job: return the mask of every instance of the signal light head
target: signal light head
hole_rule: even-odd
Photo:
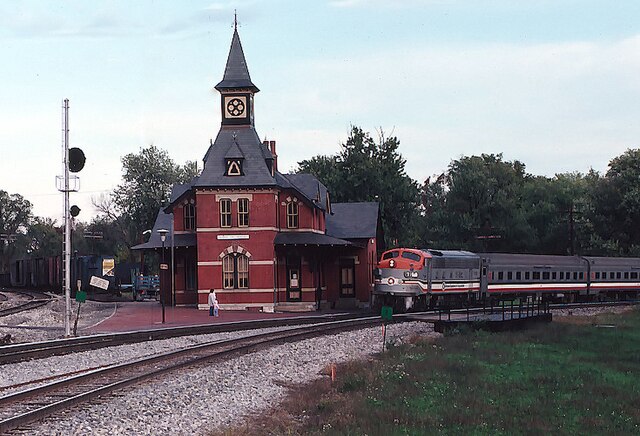
[[[82,170],[85,164],[86,160],[84,153],[80,148],[75,147],[68,150],[69,155],[68,162],[70,172],[76,173]]]

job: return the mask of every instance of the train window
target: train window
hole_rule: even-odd
[[[584,272],[579,272],[579,278],[580,280],[584,280]]]
[[[498,274],[498,280],[503,280],[504,278],[504,273],[503,271],[499,271]]]
[[[621,278],[621,272],[616,272],[616,278],[619,279]]]
[[[516,274],[516,280],[521,280],[522,276],[522,275],[521,271],[517,271]]]
[[[395,250],[397,251],[391,251],[383,254],[383,260],[389,259],[391,258],[395,258],[399,256],[399,251]]]
[[[578,274],[577,272],[573,272],[573,280],[577,280],[578,278]]]
[[[609,272],[609,278],[610,280],[615,278],[615,273],[613,272]]]
[[[530,273],[531,272],[527,271],[525,273],[525,280],[529,280],[530,278]]]
[[[507,272],[507,280],[513,280],[513,273],[514,272],[511,271]]]
[[[629,272],[624,272],[624,279],[629,279]]]
[[[636,272],[631,272],[631,279],[638,279],[638,273]]]
[[[552,280],[556,280],[557,278],[557,272],[553,271],[555,272],[552,272],[551,276]]]
[[[534,271],[533,274],[533,280],[539,280],[540,278],[540,272],[538,271]]]
[[[564,280],[564,273],[562,270],[559,274],[559,278],[560,280]]]
[[[595,279],[600,279],[600,272],[595,272]]]
[[[546,271],[542,273],[542,279],[545,280],[549,280],[550,276],[550,272]]]
[[[487,275],[487,269],[488,268],[484,267],[482,269],[482,275],[485,276]]]
[[[401,256],[403,258],[409,259],[414,261],[418,262],[421,260],[421,256],[415,253],[409,252],[403,252]]]

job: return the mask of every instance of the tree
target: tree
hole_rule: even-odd
[[[448,170],[431,184],[428,180],[422,188],[422,200],[425,211],[424,228],[421,235],[429,245],[435,244],[442,248],[462,248],[475,250],[492,249],[501,249],[505,244],[505,240],[512,239],[516,235],[518,240],[528,231],[526,221],[522,215],[518,212],[522,188],[527,178],[524,164],[518,161],[510,162],[504,161],[501,154],[483,154],[479,156],[463,157],[450,163]]]
[[[8,271],[9,264],[12,258],[23,253],[26,240],[26,232],[32,217],[32,207],[31,203],[19,194],[9,194],[5,190],[0,190],[0,272],[4,272]]]
[[[125,246],[130,247],[140,242],[144,230],[152,228],[159,209],[168,202],[172,186],[177,183],[188,183],[197,173],[197,162],[188,162],[183,166],[175,164],[166,151],[151,145],[146,148],[141,148],[139,153],[126,154],[121,160],[123,168],[123,181],[110,195],[94,199],[93,204],[102,214],[104,219],[114,224],[120,230]]]
[[[571,252],[570,224],[576,229],[586,227],[582,216],[577,211],[586,207],[587,184],[583,176],[578,173],[556,175],[552,178],[526,174],[524,163],[517,161],[504,161],[502,155],[483,154],[479,156],[463,157],[450,163],[448,171],[432,182],[428,179],[422,187],[422,199],[425,215],[420,235],[427,246],[478,251],[493,251],[565,254]]]
[[[63,247],[63,229],[56,225],[56,221],[49,218],[35,217],[32,222],[27,231],[27,237],[28,243],[27,252],[34,257],[47,257],[60,255]]]
[[[319,156],[299,162],[297,172],[313,174],[328,187],[334,202],[378,201],[380,203],[382,224],[385,232],[385,237],[387,245],[411,245],[415,240],[413,226],[418,215],[419,200],[417,183],[408,176],[405,171],[406,160],[402,158],[398,150],[400,143],[396,137],[385,137],[384,132],[380,129],[377,142],[359,127],[352,126],[350,134],[337,156]]]
[[[612,159],[609,164],[609,169],[604,177],[595,179],[592,184],[591,197],[593,204],[591,220],[593,221],[596,240],[601,244],[600,250],[602,254],[636,255],[640,254],[640,149],[630,149],[621,155]]]

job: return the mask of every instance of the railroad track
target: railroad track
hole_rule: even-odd
[[[304,325],[358,318],[362,318],[362,315],[347,314],[310,316],[304,317],[268,319],[193,326],[154,329],[131,332],[102,334],[40,342],[23,343],[0,346],[0,365],[18,362],[31,359],[48,357],[92,350],[106,347],[186,336],[279,327]]]
[[[381,321],[379,317],[368,317],[356,319],[332,321],[317,325],[300,327],[268,333],[257,334],[235,339],[210,342],[122,364],[118,364],[91,371],[62,380],[12,394],[0,398],[0,433],[11,431],[60,411],[149,379],[161,376],[173,371],[211,360],[228,358],[244,353],[252,352],[281,343],[292,342],[327,334],[379,325]]]
[[[6,316],[40,307],[52,301],[52,297],[48,296],[44,293],[40,293],[21,291],[4,291],[27,296],[29,299],[9,307],[0,309],[0,317]],[[4,301],[10,301],[6,295]],[[45,298],[41,297],[45,296]]]

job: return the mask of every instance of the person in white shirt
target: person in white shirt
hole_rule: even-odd
[[[210,289],[210,292],[208,296],[209,316],[214,316],[214,311],[217,312],[214,307],[218,305],[216,295],[214,289]]]

